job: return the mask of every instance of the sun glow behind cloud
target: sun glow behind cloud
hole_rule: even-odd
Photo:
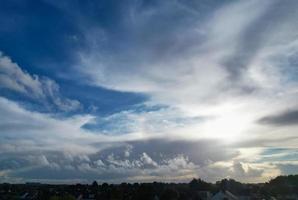
[[[207,123],[203,128],[203,135],[206,135],[207,139],[209,136],[210,138],[221,139],[225,141],[227,140],[230,141],[236,141],[240,139],[243,132],[248,126],[249,125],[246,119],[244,119],[237,114],[224,113],[224,116],[220,116],[216,119],[211,122]]]

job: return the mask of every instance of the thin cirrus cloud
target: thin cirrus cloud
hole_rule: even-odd
[[[238,98],[251,93],[258,97],[265,98],[278,92],[287,86],[288,80],[283,80],[283,68],[290,68],[291,64],[280,66],[282,59],[295,54],[295,37],[293,33],[296,21],[293,20],[295,16],[292,12],[285,14],[286,10],[292,10],[291,3],[282,6],[277,2],[266,1],[260,4],[254,1],[231,3],[213,12],[208,19],[194,15],[190,17],[186,14],[191,20],[187,19],[179,21],[174,26],[167,27],[169,18],[159,14],[166,11],[169,16],[174,16],[181,8],[179,4],[174,6],[169,3],[177,11],[167,10],[168,6],[161,5],[149,11],[133,7],[131,13],[123,24],[131,35],[136,35],[137,39],[128,44],[123,44],[119,42],[124,51],[115,55],[111,54],[106,55],[99,49],[88,49],[87,53],[79,52],[79,58],[81,62],[78,69],[81,73],[89,75],[91,83],[97,85],[117,90],[149,93],[153,101],[191,110],[194,106]],[[160,28],[158,36],[148,34],[149,29],[154,28],[156,20],[159,26],[168,28]],[[152,45],[151,39],[161,44],[166,43],[164,46]],[[88,35],[91,41],[96,41],[96,35]],[[242,15],[245,9],[253,12],[248,15]],[[109,39],[108,35],[106,41],[113,44],[113,38]],[[276,19],[276,23],[271,22],[271,18]],[[139,29],[139,26],[149,28]],[[281,30],[276,34],[275,29]],[[188,21],[194,22],[188,25]],[[284,53],[285,49],[289,54]],[[123,36],[123,40],[128,39]]]
[[[169,1],[146,3],[142,1],[133,1],[113,6],[106,2],[93,3],[82,5],[44,1],[43,3],[59,13],[63,13],[63,20],[70,16],[76,23],[76,33],[70,35],[71,41],[79,45],[69,51],[73,58],[66,71],[73,75],[67,77],[67,82],[60,82],[66,75],[56,67],[57,73],[52,79],[30,73],[30,67],[27,71],[9,55],[0,54],[0,81],[1,85],[0,110],[0,139],[0,181],[19,181],[36,180],[46,182],[68,182],[98,180],[114,182],[129,181],[187,181],[194,177],[200,177],[212,182],[227,177],[247,182],[261,182],[280,174],[297,173],[297,160],[290,155],[296,151],[297,137],[297,76],[297,63],[295,58],[298,52],[297,22],[298,14],[296,10],[297,3],[293,1],[258,1],[252,0],[215,3],[210,1],[195,2]],[[94,88],[102,88],[115,94],[113,101],[108,101],[109,97],[97,95],[95,89],[88,93],[92,102],[76,100],[67,96],[72,93],[85,94],[90,85]],[[118,99],[117,93],[130,95],[141,94],[147,97],[129,107],[120,107],[118,102],[125,102],[125,95]],[[99,110],[106,105],[96,104],[96,99],[114,109],[104,113],[90,112],[86,108],[96,105],[93,110]],[[66,83],[74,83],[81,85],[76,89],[84,91],[69,91],[65,95],[62,89]],[[36,103],[46,108],[47,112],[42,112],[35,107]],[[104,6],[109,12],[101,11]]]
[[[122,44],[120,40],[113,41],[114,37],[109,35],[109,30],[102,29],[101,32],[106,36],[104,41],[97,39],[96,34],[85,34],[90,41],[97,42],[99,47],[104,43],[110,43],[123,49],[121,53],[114,54],[108,51],[108,56],[94,44],[87,52],[82,51],[78,53],[80,61],[77,70],[81,73],[86,74],[90,77],[89,84],[97,85],[115,90],[146,93],[150,95],[152,104],[164,104],[177,109],[180,116],[191,117],[213,118],[214,124],[211,119],[205,128],[189,125],[188,136],[202,136],[205,131],[210,135],[215,134],[217,138],[223,131],[222,138],[228,136],[232,137],[236,136],[227,132],[239,132],[233,124],[237,123],[245,129],[254,129],[256,119],[286,107],[296,106],[297,82],[289,73],[296,73],[291,58],[296,54],[297,45],[295,33],[297,12],[293,10],[294,2],[283,3],[276,1],[265,1],[261,3],[253,1],[228,3],[214,10],[206,17],[199,15],[200,8],[195,12],[186,12],[184,3],[161,3],[147,9],[141,9],[143,4],[136,4],[122,14],[127,17],[119,22],[129,34],[124,34],[120,39],[131,42]],[[177,17],[177,13],[181,14],[176,24],[171,26],[171,19]],[[149,31],[158,27],[158,35]],[[242,15],[247,10],[251,11],[249,15]],[[129,40],[130,35],[135,36],[135,40]],[[208,129],[217,125],[219,129]],[[171,134],[177,130],[170,130]]]

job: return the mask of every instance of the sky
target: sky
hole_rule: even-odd
[[[298,174],[298,1],[292,0],[228,0],[120,0],[65,0],[61,1],[41,0],[1,0],[0,5],[0,182],[20,183],[25,182],[63,183],[90,182],[94,180],[111,183],[160,181],[167,182],[186,182],[194,178],[201,178],[212,183],[225,177],[251,183],[267,181],[279,175]]]

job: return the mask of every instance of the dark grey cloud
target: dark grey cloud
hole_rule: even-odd
[[[296,125],[298,125],[298,109],[293,109],[295,110],[288,110],[278,114],[263,117],[257,121],[259,122],[257,123],[263,124],[279,126]]]
[[[139,157],[144,151],[154,160],[159,163],[168,158],[172,158],[182,154],[186,156],[195,164],[201,165],[205,165],[209,161],[221,161],[228,160],[238,155],[238,152],[234,149],[229,148],[228,146],[224,145],[218,140],[210,140],[185,141],[181,140],[171,141],[163,139],[154,139],[150,140],[145,140],[130,142],[126,143],[121,146],[116,147],[108,148],[90,157],[97,157],[104,160],[113,153],[115,157],[123,159],[125,156],[125,152],[129,152],[129,156],[126,156],[130,159],[135,159]]]
[[[66,152],[54,151],[30,151],[0,154],[0,171],[8,170],[7,176],[13,178],[20,178],[24,180],[37,180],[46,182],[57,181],[68,181],[83,180],[90,181],[95,179],[104,181],[119,182],[139,177],[153,177],[152,180],[157,177],[178,177],[182,175],[196,174],[202,171],[198,168],[203,168],[214,162],[221,161],[230,160],[239,154],[236,150],[228,147],[215,140],[187,141],[176,141],[156,140],[146,140],[116,144],[94,154],[70,154]]]

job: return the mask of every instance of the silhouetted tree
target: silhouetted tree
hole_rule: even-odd
[[[93,181],[92,186],[94,188],[98,188],[98,183],[95,181]]]
[[[162,194],[160,198],[160,200],[178,200],[179,196],[179,194],[176,190],[168,188],[169,189],[165,189]]]
[[[154,190],[152,184],[142,183],[144,184],[141,184],[137,190],[135,197],[136,200],[142,199],[143,200],[152,200],[154,196]]]

